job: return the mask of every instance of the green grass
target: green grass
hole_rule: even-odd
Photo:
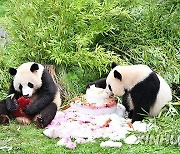
[[[6,11],[5,12],[5,7],[4,2],[7,0],[1,0],[0,3],[0,17],[4,16],[4,15]]]
[[[6,145],[8,146],[12,146],[13,147],[12,151],[9,152],[14,153],[64,153],[117,153],[121,152],[128,153],[142,153],[146,152],[151,153],[178,153],[179,148],[180,147],[168,145],[170,146],[164,145],[148,145],[150,144],[142,145],[130,145],[122,144],[124,145],[120,148],[101,148],[99,145],[102,140],[98,140],[94,143],[89,143],[78,145],[76,149],[72,150],[68,149],[64,147],[60,147],[56,145],[58,139],[54,140],[49,139],[46,137],[42,135],[42,130],[37,130],[39,129],[34,128],[34,125],[30,126],[19,126],[14,123],[13,123],[9,126],[7,126],[1,127],[2,132],[0,137],[1,141],[7,141]]]
[[[76,148],[72,150],[62,146],[57,146],[56,144],[58,140],[57,138],[53,140],[46,137],[42,134],[43,130],[41,129],[37,129],[33,124],[29,126],[23,126],[17,125],[13,120],[12,123],[8,126],[0,126],[1,131],[0,134],[0,142],[2,145],[2,141],[6,142],[5,145],[8,146],[12,146],[12,151],[8,151],[11,153],[49,153],[53,154],[60,153],[75,153],[79,154],[84,153],[102,153],[100,154],[107,153],[133,153],[131,154],[138,153],[169,153],[178,153],[179,149],[179,147],[178,146],[170,145],[157,145],[149,144],[129,145],[125,144],[120,148],[101,148],[100,145],[101,141],[104,141],[101,139],[99,139],[94,143],[78,144]],[[8,153],[6,149],[0,151],[1,152]]]

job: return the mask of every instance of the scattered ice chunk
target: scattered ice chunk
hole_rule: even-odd
[[[133,127],[135,131],[144,132],[148,131],[147,130],[147,124],[140,121],[136,121],[133,123]]]
[[[54,132],[57,131],[52,127],[53,128],[45,129],[43,132],[43,134],[50,138],[54,139],[60,136],[59,135],[59,134]]]
[[[68,142],[66,145],[67,148],[72,149],[76,148],[76,143],[72,142]]]
[[[120,142],[116,142],[109,140],[110,141],[101,142],[100,146],[103,147],[121,147],[122,145],[122,143]]]
[[[125,143],[128,144],[138,144],[139,142],[138,138],[134,135],[131,135],[129,136],[125,139],[124,140]]]

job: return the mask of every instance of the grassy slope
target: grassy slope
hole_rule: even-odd
[[[12,146],[12,150],[9,152],[14,153],[49,153],[53,154],[58,153],[107,153],[121,153],[119,152],[126,153],[159,153],[178,153],[179,149],[180,148],[175,146],[171,146],[141,145],[129,145],[123,144],[122,148],[101,148],[99,145],[101,141],[101,140],[96,141],[98,142],[93,143],[89,143],[78,145],[76,149],[72,150],[62,147],[56,146],[58,139],[54,140],[50,140],[50,139],[42,135],[42,130],[40,129],[36,129],[34,125],[28,126],[21,126],[17,125],[14,121],[10,126],[0,126],[1,131],[0,134],[0,141],[7,141],[7,146]],[[3,152],[8,152],[8,151],[4,149]]]

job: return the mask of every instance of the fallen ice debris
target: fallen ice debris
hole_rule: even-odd
[[[101,146],[110,146],[108,147],[115,146],[120,147],[122,143],[118,142],[118,143],[114,141],[118,141],[122,139],[128,144],[137,144],[140,142],[139,141],[135,135],[131,135],[127,137],[126,136],[128,135],[129,131],[134,131],[145,132],[150,129],[149,124],[144,123],[139,121],[134,122],[133,124],[128,120],[123,117],[124,109],[123,107],[118,108],[122,110],[122,114],[120,110],[119,109],[119,114],[115,113],[102,115],[96,116],[98,115],[89,115],[80,113],[76,111],[72,106],[64,111],[58,111],[54,119],[51,123],[44,131],[43,133],[48,137],[53,139],[58,138],[60,138],[59,142],[56,144],[61,146],[65,146],[68,148],[72,149],[76,147],[76,144],[80,144],[89,142],[93,142],[98,138],[108,138],[111,140],[109,141],[103,142],[102,141]],[[72,142],[72,137],[76,141]],[[131,123],[131,126],[128,124]]]
[[[122,145],[122,143],[121,142],[117,142],[109,140],[110,141],[101,142],[100,146],[103,147],[121,147]]]
[[[125,143],[128,144],[138,144],[139,142],[138,138],[134,135],[131,135],[129,136],[125,139],[124,140]]]
[[[74,141],[73,143],[70,137],[67,137],[65,138],[60,139],[57,143],[57,145],[61,146],[65,146],[70,149],[72,149],[76,148],[76,144]]]

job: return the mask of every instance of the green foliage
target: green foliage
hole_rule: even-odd
[[[87,82],[95,80],[107,73],[113,60],[123,65],[124,62],[111,51],[106,50],[97,44],[92,47],[93,42],[97,35],[113,30],[116,25],[118,19],[126,20],[129,16],[127,12],[119,7],[119,0],[108,1],[92,0],[88,1],[84,0],[77,0],[79,1],[69,0],[64,1],[62,0],[38,0],[40,1],[34,0],[29,1],[23,0],[11,0],[7,5],[7,16],[4,20],[7,28],[11,35],[13,42],[10,46],[11,55],[17,57],[19,61],[35,61],[44,64],[53,64],[57,67],[61,66],[67,70],[67,74],[70,90],[73,94],[74,89],[78,94],[84,92]],[[95,75],[88,75],[93,74]]]
[[[158,126],[160,128],[155,128],[150,131],[151,134],[168,134],[173,135],[179,137],[180,131],[180,130],[176,129],[180,127],[179,111],[178,111],[180,108],[177,106],[167,105],[169,106],[165,106],[163,112],[159,112],[161,113],[156,117],[152,118],[148,117],[152,123]]]
[[[1,54],[0,59],[0,98],[5,98],[7,95],[8,88],[10,84],[10,80],[9,79],[11,78],[9,73],[8,72],[9,67],[13,67],[17,65],[20,61],[18,62],[17,63],[15,55],[11,55],[11,51],[10,53],[9,50],[6,50],[0,46],[0,56]]]
[[[150,0],[146,1],[142,0],[138,0],[138,1],[130,3],[123,1],[120,5],[120,7],[124,7],[128,10],[130,17],[123,21],[121,19],[118,23],[119,26],[115,29],[101,36],[101,40],[97,39],[95,42],[101,45],[109,50],[112,50],[121,55],[121,58],[133,64],[141,63],[146,64],[150,66],[160,73],[170,83],[179,83],[180,75],[180,50],[179,46],[180,32],[179,26],[180,22],[179,17],[180,9],[180,4],[178,0],[163,0],[165,1],[157,0]]]
[[[109,66],[112,61],[116,61],[120,64],[128,63],[133,64],[142,63],[148,65],[156,71],[166,79],[171,86],[171,83],[179,84],[180,74],[179,38],[180,34],[179,27],[179,6],[180,4],[178,0],[146,0],[131,1],[123,0],[75,0],[38,0],[15,0],[8,0],[7,11],[6,18],[3,18],[11,35],[13,42],[10,47],[11,55],[15,55],[19,61],[36,61],[40,63],[49,63],[64,67],[67,71],[67,76],[72,84],[70,87],[81,84],[78,88],[80,93],[84,90],[83,85],[92,79],[83,80],[89,76],[84,76],[82,72],[77,75],[80,71],[88,73],[96,72],[97,76],[92,75],[94,80],[103,76],[109,71]]]
[[[5,12],[5,5],[3,5],[5,1],[6,3],[6,0],[1,0],[0,3],[0,17],[3,16],[4,16]]]
[[[91,1],[84,0],[80,0],[76,1],[72,0],[38,0],[40,1],[34,0],[29,1],[23,0],[11,0],[8,6],[9,10],[7,15],[11,22],[8,26],[13,36],[14,41],[13,46],[14,52],[18,52],[22,53],[19,56],[25,60],[31,60],[37,61],[43,63],[47,63],[60,64],[68,66],[75,65],[79,65],[87,67],[96,68],[103,70],[96,61],[99,61],[99,57],[95,56],[94,52],[96,48],[93,49],[89,48],[93,41],[94,37],[101,33],[112,30],[119,16],[125,20],[128,16],[127,12],[119,8],[117,0],[112,2],[107,0],[103,2],[98,0],[89,0]],[[102,50],[98,52],[105,55],[103,57],[107,56],[111,61],[113,58],[113,56],[105,53]],[[105,61],[106,65],[110,61]],[[93,62],[90,58],[94,58]]]

